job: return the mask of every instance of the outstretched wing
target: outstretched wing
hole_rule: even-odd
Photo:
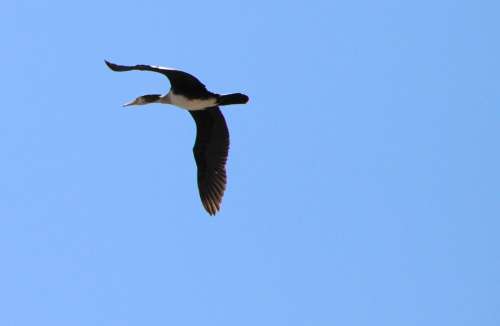
[[[127,66],[114,64],[105,60],[106,65],[112,70],[119,72],[135,70],[144,71],[151,71],[163,74],[169,79],[172,89],[175,93],[184,95],[188,97],[196,98],[206,94],[207,90],[204,84],[200,82],[197,78],[185,72],[173,68],[159,67],[160,66],[143,65]]]
[[[226,186],[227,181],[225,165],[227,160],[229,148],[229,132],[224,118],[218,107],[213,107],[203,110],[189,111],[195,121],[197,128],[197,132],[196,139],[193,151],[197,166],[197,178],[200,197],[204,207],[210,215],[215,215],[219,209]]]

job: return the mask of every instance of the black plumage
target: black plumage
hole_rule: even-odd
[[[190,74],[176,69],[170,68],[147,65],[141,65],[129,66],[119,65],[105,61],[106,65],[113,71],[121,72],[134,70],[145,71],[150,71],[160,73],[166,76],[170,82],[172,91],[178,94],[182,94],[188,98],[193,99],[207,98],[216,94],[208,91],[205,85],[198,80],[197,78]]]
[[[227,179],[225,166],[227,160],[230,142],[229,137],[229,132],[224,118],[218,107],[214,107],[206,110],[194,111],[189,111],[195,121],[197,128],[197,132],[195,144],[193,148],[193,152],[198,169],[197,178],[200,197],[205,208],[210,215],[214,215],[220,208],[220,204],[227,184]]]

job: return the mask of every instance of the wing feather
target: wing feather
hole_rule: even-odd
[[[121,72],[134,70],[143,71],[150,71],[160,73],[166,76],[169,80],[173,91],[178,94],[182,94],[189,98],[201,98],[206,97],[208,92],[204,84],[199,81],[196,77],[186,72],[172,68],[148,65],[142,65],[128,66],[115,64],[105,60],[106,65],[112,70],[117,72]]]
[[[215,215],[220,208],[221,203],[226,187],[227,179],[225,167],[228,155],[229,147],[229,134],[226,122],[221,112],[217,106],[203,110],[195,111],[189,111],[195,121],[197,128],[197,132],[195,144],[193,150],[194,155],[197,166],[197,179],[200,198],[204,207],[210,215]]]

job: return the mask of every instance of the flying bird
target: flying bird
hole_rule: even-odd
[[[141,105],[155,103],[169,104],[179,107],[188,111],[194,119],[197,131],[193,152],[197,168],[197,179],[200,198],[205,209],[210,215],[214,215],[219,211],[223,195],[226,188],[227,180],[225,167],[229,149],[229,132],[224,118],[218,106],[248,103],[249,97],[241,93],[235,93],[222,95],[208,91],[205,85],[191,74],[172,68],[147,65],[124,66],[105,61],[106,65],[112,70],[119,72],[135,70],[156,72],[165,75],[169,80],[171,88],[166,95],[153,94],[141,96],[123,106]]]

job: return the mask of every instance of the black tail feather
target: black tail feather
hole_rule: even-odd
[[[249,99],[249,97],[241,93],[231,93],[233,94],[222,95],[219,97],[218,102],[219,105],[243,104],[247,103]]]

